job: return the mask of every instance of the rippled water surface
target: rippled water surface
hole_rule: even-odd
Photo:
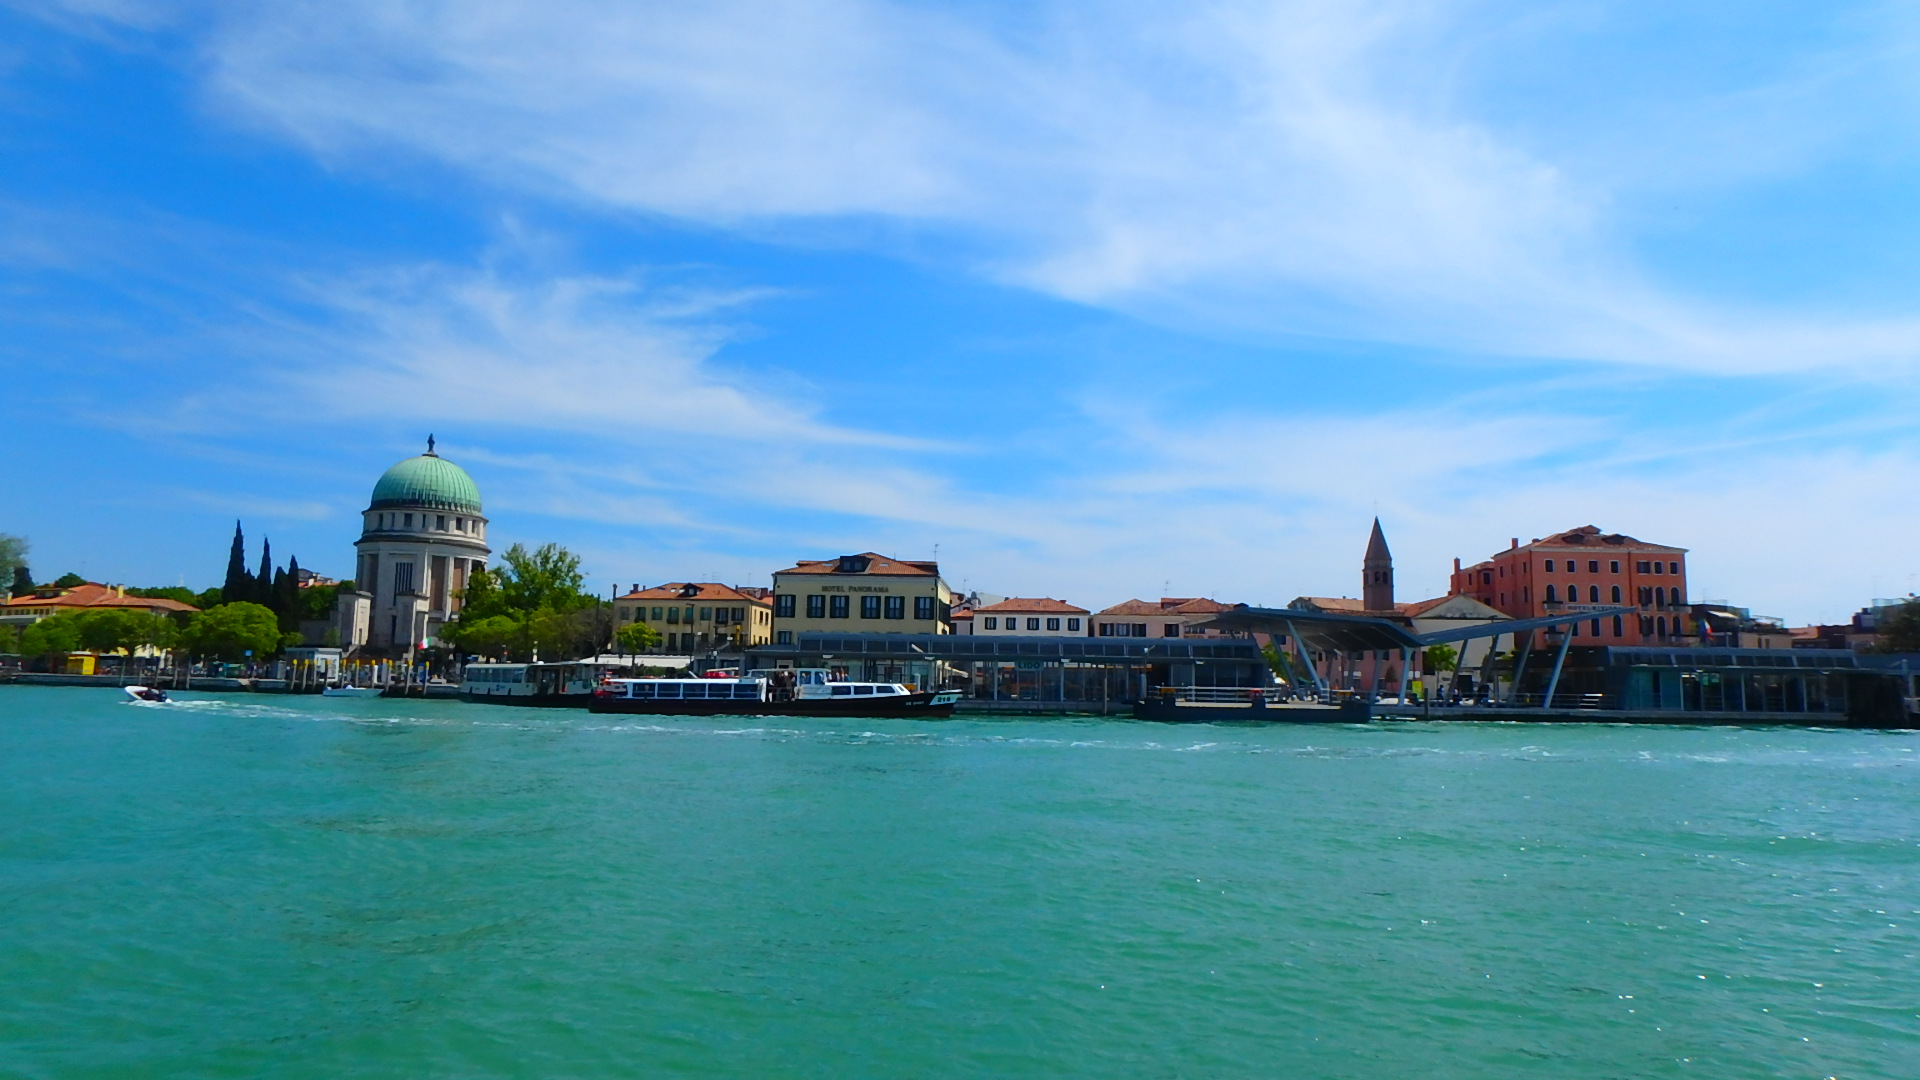
[[[111,691],[0,686],[0,1075],[31,1077],[1920,1077],[1920,737],[1903,733],[1566,726],[1179,727],[1107,720],[866,721],[618,718],[442,703],[224,696],[167,706],[121,705]]]

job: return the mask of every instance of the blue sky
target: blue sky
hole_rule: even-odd
[[[498,542],[557,540],[582,553],[594,584],[720,579],[757,584],[794,559],[865,550],[939,559],[956,585],[1098,605],[1165,592],[1255,602],[1353,592],[1371,515],[1386,522],[1405,599],[1443,592],[1450,561],[1587,522],[1691,549],[1693,591],[1798,621],[1841,618],[1867,599],[1914,590],[1920,183],[1920,20],[1901,4],[1318,3],[631,2],[228,3],[0,0],[0,352],[9,411],[0,530],[29,537],[36,571],[134,583],[216,583],[234,517],[307,565],[343,574],[372,480],[431,433],[480,483]]]

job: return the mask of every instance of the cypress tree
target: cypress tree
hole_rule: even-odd
[[[10,591],[12,596],[18,597],[30,594],[35,586],[29,568],[25,563],[15,567]]]
[[[254,602],[271,608],[273,602],[273,568],[271,558],[270,538],[263,538],[263,550],[259,570],[252,583],[254,595],[250,598]]]
[[[230,551],[230,555],[226,575],[221,592],[222,603],[231,603],[251,600],[253,581],[246,568],[244,538],[240,522],[236,519],[236,528]]]

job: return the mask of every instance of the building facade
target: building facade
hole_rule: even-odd
[[[1576,645],[1682,645],[1698,639],[1686,588],[1686,549],[1642,541],[1623,534],[1608,534],[1590,525],[1521,545],[1516,537],[1509,549],[1471,567],[1462,567],[1456,558],[1450,586],[1451,594],[1469,596],[1517,620],[1624,606],[1638,607],[1638,616],[1609,616],[1578,620],[1572,627]]]
[[[773,602],[766,590],[738,588],[717,583],[674,582],[641,590],[639,586],[613,601],[617,628],[641,622],[659,633],[662,641],[651,651],[676,655],[690,655],[721,647],[748,647],[770,643],[773,632]]]
[[[1089,610],[1050,598],[1010,598],[1001,602],[972,609],[973,633],[983,635],[1002,634],[1085,637],[1089,635]]]
[[[869,552],[828,560],[804,561],[773,575],[774,630],[775,644],[792,644],[801,632],[820,631],[848,633],[951,634],[953,629],[951,619],[953,592],[941,577],[937,562],[899,560]]]
[[[335,617],[343,645],[398,652],[436,645],[442,627],[459,613],[462,595],[472,574],[486,566],[490,550],[486,543],[487,522],[476,485],[462,468],[436,454],[432,437],[425,454],[396,463],[378,480],[363,519],[363,534],[356,544],[355,591],[342,590]]]

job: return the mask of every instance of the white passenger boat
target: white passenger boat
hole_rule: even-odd
[[[824,669],[782,669],[753,672],[744,677],[708,678],[614,678],[606,680],[594,694],[588,708],[595,713],[625,713],[659,715],[751,715],[934,718],[951,717],[959,691],[918,691],[902,684],[832,681]]]

